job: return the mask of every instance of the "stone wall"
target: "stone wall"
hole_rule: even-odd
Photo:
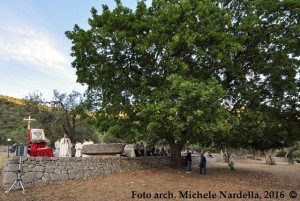
[[[6,145],[0,145],[0,152],[7,152],[8,151],[8,146]],[[11,148],[11,144],[9,147],[10,148]]]
[[[170,165],[170,157],[140,157],[134,158],[111,156],[102,156],[100,157],[90,157],[78,158],[74,157],[70,158],[40,157],[32,157],[22,158],[21,169],[22,175],[21,173],[22,182],[25,188],[41,185],[45,185],[60,181],[80,179],[85,179],[90,177],[132,171],[141,169],[165,167]],[[10,157],[3,166],[3,185],[5,189],[9,188],[17,178],[17,174],[19,167],[19,157]]]

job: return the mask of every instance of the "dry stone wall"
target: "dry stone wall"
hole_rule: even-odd
[[[95,176],[105,175],[109,174],[127,172],[141,169],[165,167],[170,165],[170,157],[140,157],[134,158],[111,156],[103,156],[99,157],[87,157],[79,158],[75,157],[69,158],[41,157],[32,157],[22,158],[22,163],[19,167],[20,162],[19,157],[12,157],[8,159],[3,168],[3,185],[5,189],[9,188],[17,178],[18,169],[21,167],[21,176],[24,187],[29,187],[54,183],[58,181],[62,181],[80,179],[86,179]]]

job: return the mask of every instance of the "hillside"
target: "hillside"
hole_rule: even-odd
[[[0,95],[0,144],[6,144],[3,142],[6,142],[8,134],[14,132],[16,132],[21,129],[25,127],[26,129],[26,122],[23,121],[24,117],[28,116],[28,112],[26,112],[26,107],[24,101],[24,100],[11,97],[7,96]]]
[[[7,139],[11,137],[11,143],[27,143],[27,122],[23,120],[29,116],[37,120],[32,122],[31,128],[43,128],[46,136],[52,144],[59,138],[62,137],[62,133],[67,132],[69,133],[71,139],[76,139],[82,141],[86,138],[90,138],[97,142],[97,138],[94,126],[90,124],[92,115],[86,114],[82,115],[81,111],[76,111],[76,109],[71,109],[65,110],[64,108],[56,107],[52,107],[45,104],[39,104],[39,102],[32,102],[25,100],[6,96],[0,95],[0,145],[7,145]],[[71,104],[75,105],[78,104],[66,99],[64,100],[64,104]],[[66,105],[67,108],[72,106]]]
[[[20,105],[24,105],[25,103],[23,99],[16,98],[8,96],[2,95],[0,93],[0,99],[2,100],[6,100],[6,101]]]

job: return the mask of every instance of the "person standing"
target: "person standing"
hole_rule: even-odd
[[[59,157],[60,151],[60,139],[57,139],[56,143],[55,141],[55,146],[54,157]]]
[[[156,150],[154,144],[152,145],[151,154],[153,156],[155,156],[155,152]]]
[[[141,156],[140,151],[140,147],[139,143],[136,143],[135,146],[135,153],[136,157],[137,157]]]
[[[143,142],[141,142],[140,146],[140,150],[141,156],[145,156],[145,148]]]
[[[146,149],[146,154],[147,156],[151,156],[152,154],[151,155],[152,149],[152,145],[151,144],[147,144]]]
[[[59,157],[71,157],[71,151],[72,145],[71,141],[68,137],[66,133],[65,133],[63,138],[60,141],[60,150]]]
[[[75,157],[81,157],[81,152],[82,146],[83,146],[81,142],[77,141],[76,140],[75,148],[76,150]]]
[[[76,152],[75,143],[74,141],[74,143],[70,142],[72,143],[71,152],[71,157],[75,157]]]
[[[202,151],[200,158],[200,162],[199,166],[200,168],[200,174],[206,175],[206,157],[205,157],[203,152]]]
[[[187,166],[187,172],[185,173],[191,173],[192,169],[192,159],[190,150],[188,147],[187,152],[186,158]]]
[[[165,156],[165,148],[162,144],[159,150],[160,152],[160,156]]]
[[[83,144],[82,142],[82,147],[85,145],[89,145],[90,144],[88,140],[89,139],[84,139]],[[89,157],[89,155],[83,154],[82,153],[82,157]]]

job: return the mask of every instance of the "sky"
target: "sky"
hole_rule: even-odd
[[[44,100],[52,100],[54,89],[61,93],[69,93],[73,90],[84,93],[86,87],[76,82],[76,70],[71,66],[71,62],[75,59],[70,56],[72,43],[65,35],[65,31],[72,31],[75,24],[77,24],[84,29],[89,29],[88,20],[91,16],[90,10],[94,6],[100,14],[102,10],[102,4],[107,4],[112,10],[116,5],[114,0],[26,0],[22,1],[18,0],[0,0],[0,94],[17,98],[24,98],[30,94],[37,93],[41,93]],[[135,10],[137,0],[122,0],[123,5]]]

